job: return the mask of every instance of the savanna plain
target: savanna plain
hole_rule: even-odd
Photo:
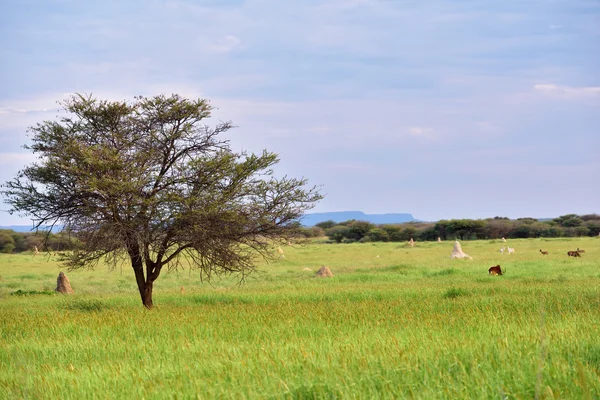
[[[202,398],[345,399],[494,399],[599,399],[600,391],[600,238],[508,240],[515,253],[500,255],[501,241],[463,241],[462,248],[473,260],[450,260],[453,242],[418,243],[412,248],[402,243],[328,244],[318,240],[302,246],[284,246],[285,259],[258,263],[260,271],[240,286],[236,277],[215,278],[209,283],[199,281],[197,272],[184,269],[163,273],[155,283],[154,298],[156,307],[149,311],[142,307],[131,269],[126,266],[67,272],[75,295],[52,295],[61,265],[49,254],[0,254],[0,399],[42,399],[170,399]],[[314,278],[316,270],[326,264],[336,276],[329,278]],[[502,276],[488,276],[488,267],[499,264],[506,273]],[[586,249],[581,258],[568,257],[566,252],[577,248]]]

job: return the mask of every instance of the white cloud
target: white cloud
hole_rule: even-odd
[[[51,110],[47,109],[16,109],[0,108],[0,115],[5,114],[24,114],[28,113],[47,112]]]
[[[0,167],[13,166],[19,165],[19,169],[23,165],[25,165],[35,161],[36,157],[33,153],[0,153]]]
[[[415,136],[429,136],[434,130],[431,128],[427,128],[419,126],[414,126],[409,128],[409,133]]]
[[[600,86],[575,87],[569,86],[564,86],[553,84],[537,84],[532,87],[536,90],[546,95],[549,95],[566,98],[586,98],[598,96],[600,95]]]
[[[218,39],[206,47],[211,50],[218,53],[226,53],[231,51],[237,47],[241,44],[241,40],[237,37],[232,35],[227,35]]]

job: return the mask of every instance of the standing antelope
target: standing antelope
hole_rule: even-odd
[[[577,248],[577,252],[581,253],[585,253],[585,250]]]
[[[541,250],[539,250],[542,255],[548,255],[548,251],[544,251],[540,249]]]

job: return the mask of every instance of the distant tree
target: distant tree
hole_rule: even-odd
[[[345,239],[350,238],[350,228],[344,225],[336,225],[326,230],[325,229],[325,233],[329,238],[337,243],[341,243]]]
[[[448,239],[451,237],[449,237],[451,233],[449,227],[450,221],[446,220],[441,220],[436,223],[434,227],[438,233],[439,234],[437,235],[443,239]]]
[[[492,220],[487,220],[486,223],[485,232],[486,237],[491,238],[498,239],[502,237],[510,237],[509,233],[513,225],[508,219],[500,218],[495,218]]]
[[[9,231],[5,230],[0,230],[0,252],[5,253],[12,253],[15,247],[15,242]]]
[[[384,229],[380,228],[372,228],[367,234],[364,238],[368,238],[368,241],[386,242],[390,239],[387,233]]]
[[[580,216],[580,219],[587,222],[588,221],[600,221],[600,215],[596,214],[588,214]]]
[[[398,242],[404,240],[402,235],[403,235],[401,226],[399,225],[382,225],[381,228],[387,233],[388,239],[389,241]]]
[[[532,224],[538,221],[537,219],[529,217],[524,217],[522,218],[518,218],[517,221],[518,221],[525,224]]]
[[[12,231],[11,230],[11,235],[14,241],[15,247],[14,251],[17,252],[22,252],[27,250],[27,244],[26,235],[23,233],[19,233]]]
[[[412,224],[407,224],[403,226],[402,235],[401,234],[402,241],[407,241],[415,237],[417,232],[417,228],[416,227],[411,225]]]
[[[366,221],[353,220],[352,222],[348,224],[350,237],[352,239],[358,241],[367,235],[369,231],[376,226]]]
[[[419,240],[424,241],[436,241],[439,236],[437,231],[434,226],[427,226],[418,232],[417,236]]]
[[[336,222],[332,220],[327,220],[329,221],[324,221],[316,224],[315,226],[316,226],[324,230],[328,229],[336,225]]]
[[[526,238],[530,237],[531,232],[530,228],[530,224],[526,223],[522,224],[520,224],[514,227],[510,230],[509,237],[512,238]]]
[[[299,230],[298,234],[303,237],[306,238],[312,238],[324,236],[325,234],[324,230],[322,228],[315,226],[311,226],[313,227],[300,227]]]
[[[589,234],[589,230],[588,226],[582,225],[578,226],[573,228],[575,236],[581,237],[582,236],[588,236]]]
[[[192,266],[200,270],[200,276],[207,279],[218,273],[238,273],[241,279],[254,270],[255,254],[272,257],[272,241],[287,240],[295,235],[297,227],[294,223],[322,197],[316,188],[306,188],[307,181],[285,177],[276,179],[272,168],[278,161],[277,155],[266,151],[259,155],[233,152],[227,142],[219,137],[233,126],[228,121],[209,128],[204,121],[210,117],[212,108],[207,100],[189,100],[176,95],[147,98],[139,97],[132,102],[109,102],[77,94],[62,104],[67,114],[57,121],[46,121],[31,128],[32,144],[26,147],[38,156],[38,161],[28,166],[4,186],[2,191],[12,211],[31,216],[36,226],[60,224],[82,241],[82,248],[73,252],[64,261],[69,268],[87,267],[107,258],[115,263],[125,259],[131,264],[143,305],[152,309],[153,284],[165,266],[176,267],[180,256],[186,255]]]
[[[554,219],[555,222],[564,227],[575,227],[580,225],[583,224],[583,220],[579,218],[580,217],[576,214],[567,214]]]
[[[483,232],[486,225],[486,222],[482,220],[460,219],[449,220],[446,228],[449,233],[454,234],[458,238],[462,240],[476,238]]]
[[[540,232],[540,237],[561,237],[566,236],[564,232],[559,226],[555,225],[548,224],[548,228]]]
[[[600,220],[589,220],[585,222],[585,224],[588,229],[588,235],[591,236],[598,236],[600,233]]]

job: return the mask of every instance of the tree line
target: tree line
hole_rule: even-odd
[[[49,233],[45,231],[31,232],[16,232],[12,230],[3,230],[0,230],[0,253],[19,253],[29,251],[35,251],[36,247],[41,252],[52,252],[74,250],[80,247],[81,243],[77,239],[66,233]]]
[[[600,215],[594,214],[583,215],[569,214],[549,220],[540,220],[533,218],[521,218],[514,220],[504,217],[497,217],[477,220],[471,219],[461,219],[441,220],[437,222],[414,222],[399,224],[392,224],[376,225],[365,221],[353,220],[337,223],[331,220],[319,223],[314,227],[304,228],[303,233],[306,237],[326,236],[332,241],[338,243],[367,242],[399,242],[408,241],[412,238],[417,241],[436,241],[439,237],[443,240],[466,240],[512,238],[569,237],[596,236],[600,235]]]

